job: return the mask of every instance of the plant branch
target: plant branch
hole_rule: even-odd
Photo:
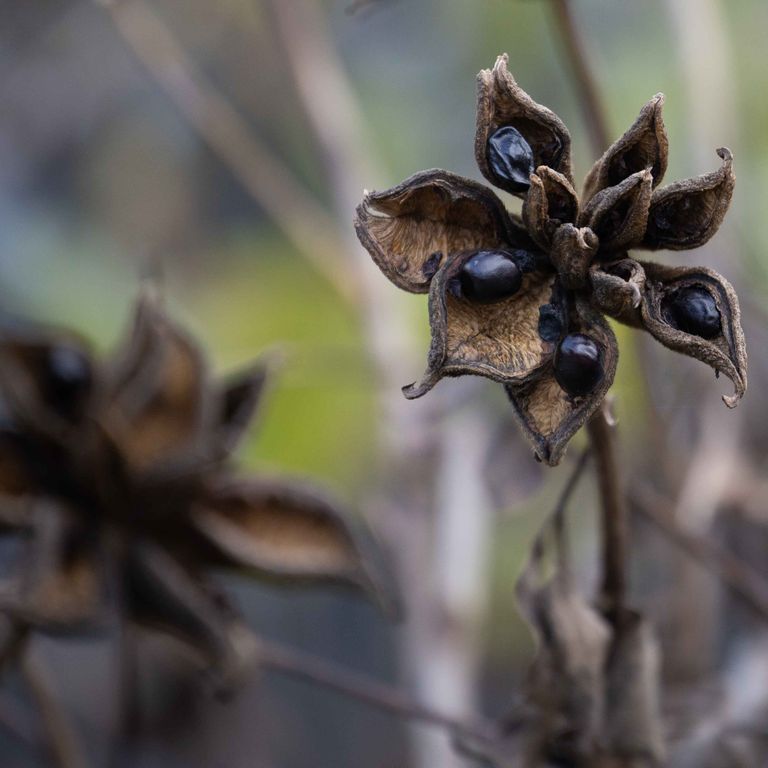
[[[634,509],[662,533],[667,539],[704,568],[718,577],[727,588],[747,605],[764,621],[768,621],[768,583],[763,576],[730,552],[708,538],[688,533],[672,521],[674,505],[648,487],[638,486],[632,489],[631,503]]]
[[[412,700],[397,689],[332,663],[277,644],[261,641],[258,659],[263,666],[333,690],[377,708],[385,710],[404,718],[447,729],[456,735],[482,739],[491,738],[492,732],[490,725],[484,724],[471,725]]]
[[[628,536],[628,518],[619,480],[619,471],[616,454],[614,429],[606,412],[609,405],[603,403],[600,409],[588,423],[588,431],[594,455],[601,506],[602,524],[602,555],[603,571],[599,605],[615,628],[621,625],[625,613],[627,544]]]
[[[343,252],[343,245],[332,217],[308,194],[303,186],[253,134],[244,118],[201,74],[169,27],[144,0],[95,0],[107,9],[118,33],[153,79],[165,92],[209,146],[262,209],[267,213],[296,248],[350,302],[355,301],[358,294],[353,280],[340,257]]]
[[[579,101],[595,155],[600,157],[609,144],[609,134],[604,111],[595,79],[590,66],[586,47],[573,15],[572,0],[551,0],[555,23],[562,39],[569,68],[572,74],[579,92]]]

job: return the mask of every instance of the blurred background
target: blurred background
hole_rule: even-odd
[[[109,6],[92,0],[0,0],[0,299],[4,310],[75,328],[102,351],[115,343],[142,277],[159,279],[174,310],[205,344],[213,365],[224,371],[272,349],[281,360],[258,425],[240,455],[245,467],[316,477],[361,511],[390,552],[407,607],[406,622],[393,627],[361,600],[320,592],[287,593],[235,579],[228,585],[256,632],[383,679],[456,718],[500,717],[515,698],[534,647],[513,600],[513,586],[531,539],[550,511],[585,440],[575,439],[560,469],[538,466],[512,421],[501,386],[479,379],[446,380],[426,399],[407,403],[398,391],[423,371],[429,339],[425,297],[404,295],[382,277],[356,242],[351,217],[365,189],[385,189],[421,169],[440,167],[480,180],[473,154],[476,73],[506,50],[517,82],[566,121],[573,138],[577,181],[594,161],[548,0],[124,0]],[[622,354],[614,392],[625,481],[634,498],[633,595],[659,628],[664,656],[665,701],[676,713],[669,730],[706,743],[710,734],[731,726],[765,739],[768,681],[767,616],[720,578],[722,548],[749,567],[759,592],[765,567],[768,430],[763,394],[768,378],[765,290],[768,284],[768,109],[764,52],[768,7],[762,0],[573,1],[573,6],[595,70],[614,138],[630,125],[647,99],[663,90],[671,152],[667,182],[718,168],[715,147],[731,147],[738,179],[732,210],[716,239],[695,253],[658,254],[669,262],[712,266],[735,284],[741,297],[750,358],[750,393],[734,413],[719,402],[728,385],[699,364],[675,355],[634,331],[618,330]],[[142,711],[130,766],[450,768],[467,765],[439,729],[416,726],[355,701],[272,673],[256,675],[224,703],[176,650],[144,637],[138,682]],[[40,640],[33,651],[48,663],[61,704],[71,713],[92,765],[106,765],[115,726],[114,653],[109,641]],[[45,756],[16,732],[31,717],[20,682],[10,675],[0,702],[0,751],[5,766],[47,765]],[[588,478],[572,503],[572,540],[581,585],[591,595],[597,570],[594,482]],[[705,542],[705,568],[649,520],[662,518],[686,541]]]

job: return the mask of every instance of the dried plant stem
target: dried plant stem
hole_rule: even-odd
[[[21,671],[35,701],[46,730],[50,752],[55,764],[61,768],[86,768],[87,763],[72,726],[64,714],[51,690],[45,671],[40,664],[27,653],[21,657]]]
[[[587,425],[593,452],[601,504],[602,526],[602,554],[603,572],[599,605],[609,620],[617,629],[621,624],[625,613],[626,589],[626,572],[628,525],[627,511],[619,482],[619,475],[614,440],[614,430],[606,413],[607,405],[603,405]]]
[[[572,0],[551,0],[555,23],[560,33],[567,58],[567,62],[575,80],[579,93],[579,102],[582,108],[584,118],[596,156],[601,155],[609,145],[609,135],[598,88],[590,67],[585,44],[573,17]]]
[[[622,493],[613,431],[605,403],[589,422],[588,431],[593,449],[601,502],[602,522],[602,554],[603,570],[600,604],[611,623],[618,628],[625,612],[628,523],[627,512]],[[607,125],[596,82],[590,67],[586,49],[573,16],[572,0],[551,0],[556,24],[561,35],[569,66],[574,76],[594,152],[598,156],[604,152],[609,142]]]
[[[491,739],[492,730],[489,725],[479,724],[471,725],[421,704],[413,701],[396,689],[327,661],[272,643],[262,641],[260,645],[259,658],[261,665],[336,691],[380,709],[385,710],[404,718],[447,729],[453,734],[480,739]]]
[[[267,213],[293,244],[335,287],[348,301],[354,302],[359,294],[339,255],[343,250],[333,219],[306,191],[302,184],[257,139],[242,116],[199,72],[169,27],[144,0],[96,0],[107,9],[117,31],[139,61],[175,104],[250,195]]]

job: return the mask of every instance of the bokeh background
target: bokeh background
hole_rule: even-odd
[[[356,242],[351,217],[364,189],[385,189],[420,169],[440,167],[480,180],[473,158],[475,75],[506,50],[517,82],[570,126],[578,180],[594,161],[571,75],[547,0],[123,0],[109,7],[93,0],[0,0],[0,300],[5,311],[75,328],[101,350],[115,343],[142,279],[159,280],[173,309],[204,343],[214,366],[224,371],[267,350],[279,361],[264,410],[240,457],[248,468],[307,475],[324,482],[365,516],[390,552],[407,607],[406,622],[393,627],[361,600],[320,592],[284,593],[235,578],[228,586],[257,632],[398,685],[412,697],[460,717],[499,717],[516,696],[534,646],[513,602],[513,586],[531,539],[552,506],[584,441],[576,438],[561,469],[542,469],[519,436],[500,387],[482,380],[449,380],[423,401],[405,403],[398,389],[421,374],[429,342],[425,298],[404,295],[382,277]],[[715,169],[719,145],[734,150],[738,182],[730,215],[716,239],[698,253],[657,254],[672,263],[704,263],[726,274],[741,293],[750,358],[750,391],[739,409],[728,413],[719,400],[728,383],[636,333],[620,329],[621,359],[614,394],[627,487],[682,531],[730,551],[757,571],[764,567],[766,536],[766,288],[768,284],[768,105],[764,55],[768,7],[762,0],[573,0],[574,7],[615,138],[655,92],[663,91],[671,151],[668,181]],[[312,768],[448,768],[470,764],[452,753],[446,735],[275,673],[255,674],[232,699],[222,703],[178,649],[144,637],[138,681],[143,711],[129,765]],[[637,509],[633,538],[633,587],[637,603],[651,614],[661,632],[668,702],[695,695],[712,724],[765,714],[768,666],[762,619],[716,577],[689,558]],[[43,639],[36,644],[94,765],[106,765],[115,726],[114,652],[108,638],[83,642]],[[10,675],[0,702],[2,765],[47,765],[43,752],[19,738],[19,728],[35,743],[35,719],[20,682]],[[588,479],[572,504],[572,543],[585,593],[593,589],[597,565],[594,489]]]

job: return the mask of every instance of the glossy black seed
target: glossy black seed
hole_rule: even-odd
[[[93,376],[89,359],[81,352],[71,347],[57,346],[48,350],[46,358],[46,376],[42,383],[44,400],[61,416],[70,420],[75,420],[81,415],[84,404],[92,388]]]
[[[719,335],[722,329],[721,316],[714,298],[711,293],[701,286],[688,286],[675,291],[664,298],[662,308],[665,319],[673,326],[681,331],[707,339],[713,338]]]
[[[495,131],[488,140],[487,151],[487,158],[494,175],[499,181],[499,185],[512,192],[526,192],[530,186],[529,178],[534,169],[534,157],[531,147],[519,131],[511,126],[506,126]]]
[[[458,274],[458,278],[462,296],[470,301],[481,304],[489,304],[503,300],[513,295],[520,289],[522,282],[522,271],[513,258],[513,254],[507,251],[479,251],[466,261]]]
[[[593,391],[603,377],[602,355],[600,347],[591,337],[578,333],[565,336],[556,350],[554,361],[554,374],[557,382],[569,395],[580,396],[586,395]]]

